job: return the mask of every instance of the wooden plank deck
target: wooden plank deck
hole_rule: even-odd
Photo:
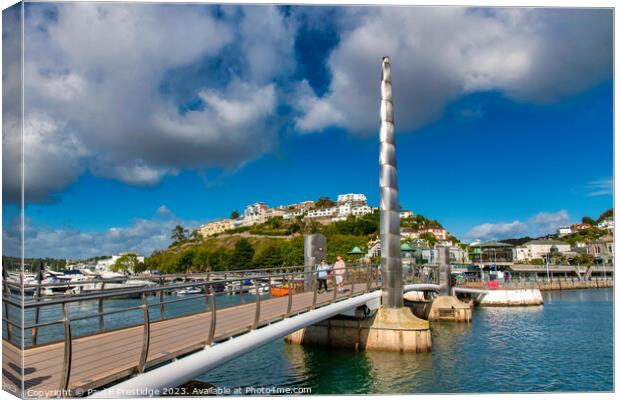
[[[137,374],[144,340],[144,326],[138,326],[72,339],[72,344],[69,390],[95,388]],[[211,311],[150,323],[150,334],[145,368],[154,367],[159,364],[203,348],[207,343],[212,316]],[[55,396],[61,387],[63,370],[64,342],[59,342],[26,349],[23,353],[24,388],[29,397]],[[252,328],[255,316],[256,306],[253,302],[236,306],[216,310],[216,326],[214,338],[216,342],[247,332]],[[20,349],[3,339],[3,379],[20,386],[22,358]],[[284,318],[288,307],[288,297],[277,297],[261,301],[259,327]],[[312,307],[313,292],[304,292],[292,296],[291,316],[306,311]],[[317,307],[331,303],[334,293],[331,291],[317,295]],[[356,284],[353,293],[360,294],[365,292],[366,284]],[[349,297],[349,292],[338,293],[338,299]],[[344,287],[349,289],[350,285]]]

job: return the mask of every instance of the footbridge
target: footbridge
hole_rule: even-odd
[[[17,393],[28,397],[109,396],[144,396],[144,388],[162,393],[249,351],[305,327],[339,314],[367,316],[380,305],[382,278],[375,267],[347,267],[343,289],[338,291],[333,275],[329,280],[329,291],[317,292],[317,273],[294,267],[285,269],[229,272],[226,277],[191,277],[192,281],[175,282],[162,278],[167,283],[140,287],[107,289],[92,282],[73,283],[67,293],[45,295],[53,285],[22,285],[21,293],[34,291],[35,297],[16,296],[5,288],[3,324],[3,374],[5,381],[15,383]],[[422,282],[417,276],[404,274],[404,290],[438,291],[439,286]],[[83,290],[73,290],[80,285]],[[20,308],[24,309],[23,320]]]

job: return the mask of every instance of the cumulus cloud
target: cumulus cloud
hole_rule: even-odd
[[[3,10],[2,17],[3,22],[2,27],[3,34],[2,47],[2,154],[2,185],[3,202],[21,202],[21,167],[22,163],[21,152],[22,143],[21,138],[22,134],[21,117],[22,112],[21,91],[22,84],[21,73],[22,68],[21,61],[21,26],[19,22],[19,16],[20,4]]]
[[[465,238],[470,239],[475,239],[486,240],[511,238],[528,235],[533,236],[541,236],[555,232],[559,226],[568,225],[570,220],[569,216],[566,210],[561,210],[557,212],[541,212],[531,217],[525,222],[517,220],[511,222],[489,223],[485,223],[474,227],[465,234]]]
[[[87,170],[98,176],[119,180],[132,185],[155,185],[166,175],[176,175],[180,169],[213,167],[234,169],[259,156],[273,147],[278,135],[271,120],[278,104],[276,89],[272,81],[292,68],[294,37],[293,28],[276,7],[227,7],[227,12],[216,16],[217,8],[198,5],[185,5],[65,3],[61,4],[29,4],[25,30],[27,49],[25,56],[25,181],[26,201],[48,201],[50,194],[63,189]],[[193,84],[190,91],[180,95],[170,81],[190,65],[203,65],[201,74],[188,84]],[[19,179],[5,181],[7,193],[19,194]],[[218,61],[233,57],[236,64],[222,72]],[[7,142],[14,154],[19,158],[18,143],[13,146]],[[15,201],[16,195],[6,197]]]
[[[476,226],[466,233],[466,237],[470,238],[487,239],[503,237],[504,238],[517,236],[526,233],[528,229],[527,225],[517,220],[509,223],[486,223]]]
[[[612,14],[604,10],[530,9],[503,8],[481,9],[450,7],[384,7],[367,9],[363,17],[355,10],[358,26],[342,34],[340,41],[329,57],[328,64],[332,79],[328,93],[321,98],[301,89],[297,106],[301,113],[295,124],[300,131],[318,131],[331,126],[339,126],[360,134],[375,132],[378,124],[378,98],[379,63],[382,56],[389,55],[392,61],[396,123],[399,131],[411,131],[439,117],[447,103],[469,93],[480,91],[500,91],[509,97],[521,101],[548,102],[576,92],[611,76],[612,66]]]
[[[576,92],[611,77],[612,14],[609,10],[527,9],[483,9],[448,7],[405,7],[279,8],[272,6],[233,6],[96,3],[27,4],[25,66],[25,190],[27,202],[43,202],[75,181],[85,172],[135,185],[156,185],[162,178],[186,169],[222,168],[231,171],[277,147],[278,131],[318,132],[328,127],[342,127],[357,135],[374,132],[377,126],[379,61],[386,54],[392,57],[397,131],[410,131],[439,117],[447,103],[471,92],[498,91],[518,101],[548,102]],[[302,26],[328,26],[338,38],[325,63],[330,86],[317,92],[303,72],[313,65],[298,66],[301,59],[295,48]],[[20,109],[3,121],[5,201],[18,201],[20,192]],[[20,64],[4,62],[4,94],[19,94],[20,85],[7,85],[11,71],[20,71]],[[15,33],[15,25],[6,20],[3,33]]]
[[[552,233],[560,226],[568,225],[570,220],[566,210],[561,210],[555,213],[543,212],[537,214],[528,220],[528,225],[532,233],[537,236]]]
[[[64,259],[83,259],[96,256],[117,254],[123,251],[132,251],[144,255],[149,255],[155,250],[165,248],[170,244],[170,231],[178,224],[190,229],[198,226],[198,222],[180,219],[163,204],[157,210],[154,216],[149,219],[136,219],[126,226],[118,227],[112,227],[104,231],[85,231],[74,228],[60,228],[34,225],[30,220],[26,219],[24,248],[26,257],[50,257]],[[19,232],[19,218],[10,222],[3,229],[3,254],[16,256],[20,255]]]

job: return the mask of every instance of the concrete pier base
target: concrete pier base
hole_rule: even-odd
[[[453,296],[438,296],[432,303],[427,318],[430,321],[440,321],[463,322],[471,322],[472,317],[473,301],[465,303]]]
[[[406,293],[405,293],[403,297],[405,306],[411,309],[412,313],[417,317],[428,321],[428,316],[433,303],[433,297],[427,298],[423,291],[411,291]]]
[[[427,352],[431,350],[431,337],[429,323],[413,315],[409,308],[404,307],[395,309],[379,308],[373,317],[366,319],[355,319],[335,317],[305,328],[288,335],[285,339],[286,343],[296,344],[354,348],[358,350],[396,351],[401,352]]]

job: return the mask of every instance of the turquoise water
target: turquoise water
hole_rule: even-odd
[[[426,354],[406,354],[375,352],[356,352],[352,350],[288,345],[279,339],[198,378],[219,387],[231,389],[253,387],[306,388],[314,394],[442,393],[606,391],[613,391],[613,289],[544,292],[545,305],[540,307],[512,308],[475,308],[471,324],[432,323],[433,351]]]
[[[433,351],[425,354],[407,354],[376,352],[357,352],[353,350],[287,345],[280,339],[197,378],[223,389],[248,388],[304,388],[315,394],[374,393],[429,393],[587,391],[613,391],[613,289],[591,289],[585,290],[544,292],[545,305],[540,307],[510,308],[475,308],[471,324],[432,323]],[[204,296],[199,295],[186,301],[166,305],[166,316],[181,315],[202,310],[206,307]],[[134,311],[106,316],[105,325],[106,329],[142,323],[142,310]],[[98,327],[96,318],[72,322],[72,331],[77,336],[96,332]],[[72,317],[96,314],[97,306],[94,302],[72,303],[70,311]],[[39,343],[62,339],[62,325],[56,325],[40,329]],[[104,303],[104,310],[109,311],[139,305],[139,300],[111,300]],[[62,317],[61,309],[57,306],[42,309],[40,321],[51,321]],[[253,300],[253,296],[242,299],[238,296],[218,296],[218,306],[225,306]],[[152,321],[160,318],[157,297],[148,297]],[[25,321],[30,322],[34,319],[32,311],[27,311]],[[30,342],[29,330],[26,334],[26,343]]]

